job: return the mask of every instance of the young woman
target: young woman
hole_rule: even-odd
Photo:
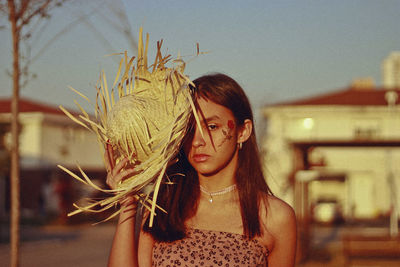
[[[194,81],[195,99],[199,110],[202,132],[195,123],[183,145],[178,162],[172,166],[168,172],[169,183],[165,183],[160,190],[157,204],[166,209],[169,213],[157,212],[153,227],[149,227],[145,216],[138,243],[134,238],[136,205],[132,199],[128,199],[120,205],[123,210],[120,216],[109,259],[109,266],[277,266],[281,267],[294,266],[296,246],[296,225],[294,212],[291,207],[281,200],[273,196],[263,176],[253,126],[253,116],[249,102],[241,87],[231,78],[222,74],[214,74],[201,77]],[[109,172],[107,183],[112,189],[121,180],[133,173],[135,169],[122,169],[128,161],[122,161],[111,170],[109,166],[105,166]]]

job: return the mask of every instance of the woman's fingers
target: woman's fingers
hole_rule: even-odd
[[[107,150],[106,149],[104,153],[105,163],[105,167],[107,172],[111,171],[111,167],[109,163],[110,160],[108,156]]]
[[[137,172],[133,169],[131,169],[119,170],[118,172],[114,171],[117,169],[118,163],[116,167],[112,172],[111,172],[107,174],[107,178],[106,182],[110,188],[115,189],[116,189],[120,182],[122,182],[122,181],[136,173]]]
[[[121,182],[127,178],[129,178],[135,171],[132,169],[126,169],[117,174],[118,175],[112,176],[111,174],[106,177],[110,177],[106,180],[108,181],[107,183],[112,189],[116,189]]]
[[[106,182],[109,187],[115,190],[119,184],[125,179],[135,174],[135,170],[130,166],[128,158],[124,158],[117,163],[116,164],[112,146],[107,140],[104,154],[106,171],[107,171],[107,175]]]
[[[106,145],[106,149],[107,155],[108,163],[111,169],[113,169],[115,165],[115,161],[113,152],[113,148],[111,144],[107,141]]]
[[[129,161],[127,158],[124,158],[113,167],[115,168],[112,168],[112,174],[114,175],[120,172],[121,172],[122,169],[126,166]]]
[[[113,152],[113,148],[111,144],[107,141],[106,143],[104,155],[106,168],[108,170],[112,170],[114,168],[115,164],[115,160]]]

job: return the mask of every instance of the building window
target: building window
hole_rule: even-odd
[[[356,139],[373,139],[378,137],[380,133],[380,121],[377,119],[355,119],[354,122],[354,126],[353,131],[355,140]]]

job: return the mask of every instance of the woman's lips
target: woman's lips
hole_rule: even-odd
[[[193,156],[193,160],[198,163],[201,162],[202,162],[206,161],[209,157],[209,155],[205,154],[194,154]]]

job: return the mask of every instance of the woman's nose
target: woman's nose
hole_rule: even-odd
[[[201,133],[198,128],[199,127],[196,127],[192,142],[192,146],[194,147],[198,147],[203,146],[205,145],[205,141]]]

